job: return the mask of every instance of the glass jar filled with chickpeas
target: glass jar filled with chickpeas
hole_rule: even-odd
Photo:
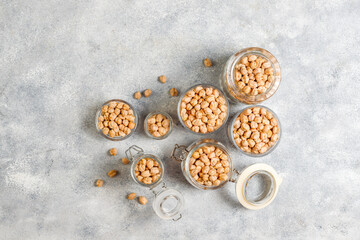
[[[181,169],[187,181],[196,188],[202,190],[214,190],[222,187],[229,181],[235,183],[236,195],[240,203],[246,208],[256,210],[263,208],[271,203],[274,199],[278,191],[279,186],[282,181],[281,178],[271,166],[264,164],[255,164],[247,167],[241,172],[233,168],[233,163],[227,149],[223,144],[212,139],[203,139],[193,143],[187,147],[183,145],[180,146],[176,144],[172,154],[172,159],[181,162]]]
[[[256,47],[252,47],[243,49],[231,56],[226,63],[220,78],[221,85],[226,95],[232,102],[237,103],[241,102],[247,104],[257,104],[271,97],[277,90],[280,84],[281,76],[280,66],[276,58],[271,53],[264,49]]]
[[[231,122],[229,122],[228,129],[228,135],[229,139],[237,149],[246,155],[253,157],[259,157],[264,156],[270,153],[278,146],[281,135],[281,125],[278,116],[270,109],[264,106],[256,105],[244,109],[235,114]]]
[[[167,188],[165,182],[163,181],[164,175],[165,170],[163,162],[160,158],[154,155],[150,154],[144,153],[143,149],[135,145],[134,145],[125,151],[128,160],[132,162],[131,167],[130,173],[133,180],[138,184],[145,187],[149,188],[153,192],[155,196],[153,202],[153,208],[156,214],[160,217],[164,219],[171,219],[175,221],[179,220],[182,216],[181,211],[184,205],[184,199],[182,194],[175,189]]]
[[[96,126],[97,131],[104,137],[110,140],[115,141],[120,141],[125,139],[131,136],[135,131],[137,127],[138,123],[138,116],[134,108],[130,104],[123,100],[117,99],[113,99],[104,103],[101,108],[97,111],[95,120]]]
[[[170,115],[164,112],[152,112],[147,115],[145,119],[144,124],[145,133],[150,137],[157,140],[165,139],[166,138],[171,134],[173,126],[173,121]]]
[[[202,85],[197,85],[190,88],[186,91],[184,93],[180,98],[177,111],[179,120],[183,127],[191,132],[198,134],[204,134],[213,133],[221,129],[225,124],[229,116],[229,104],[223,93],[218,89],[212,85],[204,84],[200,84]]]

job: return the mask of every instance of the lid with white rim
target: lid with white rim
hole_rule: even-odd
[[[161,218],[169,220],[171,219],[175,221],[179,220],[182,217],[181,212],[183,208],[184,204],[184,198],[182,194],[176,190],[174,189],[169,189],[165,187],[165,184],[163,184],[162,189],[158,192],[153,191],[155,195],[155,197],[153,203],[153,208],[156,214]]]
[[[277,194],[280,185],[282,181],[282,179],[272,167],[266,164],[258,163],[259,164],[254,164],[244,169],[240,174],[236,181],[236,194],[239,201],[245,208],[253,210],[258,210],[263,208],[269,205],[275,198]]]

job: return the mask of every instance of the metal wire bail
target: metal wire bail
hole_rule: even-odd
[[[133,161],[133,158],[137,155],[142,154],[144,153],[143,149],[137,146],[138,145],[134,145],[132,146],[125,151],[125,153],[127,157],[130,161]],[[133,153],[134,152],[136,153]]]
[[[186,149],[186,146],[182,145],[175,144],[175,146],[172,152],[171,157],[172,159],[180,162],[186,159],[186,154],[187,156],[188,152]],[[176,153],[179,149],[180,152],[178,157],[177,158]]]

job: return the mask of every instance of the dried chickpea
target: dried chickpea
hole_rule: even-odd
[[[112,170],[108,172],[107,175],[111,178],[112,178],[118,175],[118,171],[116,170]]]
[[[102,179],[97,179],[95,183],[95,186],[98,187],[102,187],[104,182],[103,181]]]
[[[193,154],[190,160],[189,165],[190,171],[190,175],[199,183],[206,186],[215,186],[219,185],[222,181],[226,181],[228,179],[227,174],[230,170],[229,167],[230,163],[229,162],[228,157],[221,149],[214,146],[205,146],[196,150]]]
[[[144,96],[147,97],[149,97],[152,93],[153,92],[149,89],[146,89],[144,92]]]
[[[139,161],[138,162],[135,168],[135,175],[139,181],[145,184],[151,184],[156,182],[160,178],[161,170],[161,169],[158,162],[154,159],[148,158],[144,158]]]
[[[98,127],[104,135],[111,137],[119,137],[117,136],[124,137],[132,132],[130,131],[135,128],[135,117],[134,112],[129,105],[122,102],[117,102],[113,101],[108,104],[103,106],[99,117],[98,118]]]
[[[162,83],[166,83],[167,79],[165,75],[161,75],[159,78],[159,81]]]
[[[233,125],[233,137],[236,144],[242,151],[246,152],[250,152],[254,154],[262,154],[268,151],[275,143],[278,139],[278,134],[279,130],[278,121],[266,108],[255,107],[251,107],[246,109],[241,113],[237,117]],[[250,125],[250,129],[248,129]]]
[[[117,149],[115,148],[113,148],[109,150],[110,155],[115,156],[117,155]]]
[[[174,96],[178,96],[178,90],[175,88],[171,88],[169,92],[170,92],[170,95],[174,97]]]
[[[205,58],[204,61],[205,68],[206,67],[211,67],[213,65],[211,60],[209,58]]]
[[[137,100],[141,98],[141,93],[138,91],[134,93],[134,98],[137,99]]]
[[[129,159],[127,158],[122,158],[122,162],[125,166],[126,165],[129,163]]]
[[[143,205],[146,205],[148,201],[147,198],[143,196],[139,196],[139,203]]]
[[[135,199],[136,195],[136,193],[131,193],[128,195],[128,199],[131,200]]]

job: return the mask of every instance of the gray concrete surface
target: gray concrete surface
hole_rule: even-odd
[[[360,163],[359,61],[360,47],[360,4],[359,0],[281,1],[144,1],[132,0],[118,1],[100,0],[61,1],[49,0],[4,0],[0,5],[0,239],[239,239],[360,239]],[[143,118],[150,110],[166,110],[175,118],[178,98],[169,98],[168,89],[175,87],[182,91],[197,83],[212,83],[218,86],[218,77],[225,60],[236,51],[248,46],[259,46],[267,49],[277,57],[282,67],[282,82],[277,93],[264,103],[279,115],[283,128],[283,137],[279,147],[268,156],[256,159],[240,155],[226,138],[225,129],[219,134],[212,137],[223,142],[230,148],[235,167],[241,169],[253,163],[262,162],[272,165],[284,178],[277,199],[268,207],[260,211],[245,210],[235,199],[235,184],[229,183],[222,189],[210,192],[197,190],[189,185],[182,175],[179,164],[168,159],[174,143],[189,144],[200,137],[186,133],[178,123],[172,135],[167,140],[157,141],[147,138],[141,126],[135,135],[123,142],[112,142],[103,138],[95,131],[94,118],[97,107],[110,98],[120,98],[131,102]],[[166,161],[166,184],[182,192],[186,200],[183,218],[177,222],[160,220],[152,211],[152,192],[137,185],[130,179],[129,166],[122,166],[119,160],[126,148],[135,143]],[[132,191],[147,196],[150,201],[146,206],[126,200],[126,195]],[[153,94],[150,98],[134,101],[131,93],[151,87]],[[114,168],[120,169],[120,176],[109,180],[105,173]],[[206,56],[214,60],[214,68],[204,68],[202,61]],[[103,188],[93,188],[93,183],[98,177],[107,180]],[[121,154],[117,157],[108,156],[107,149],[117,147]],[[168,84],[162,85],[156,79],[162,73],[168,77]],[[232,114],[244,106],[240,105],[231,107]]]

